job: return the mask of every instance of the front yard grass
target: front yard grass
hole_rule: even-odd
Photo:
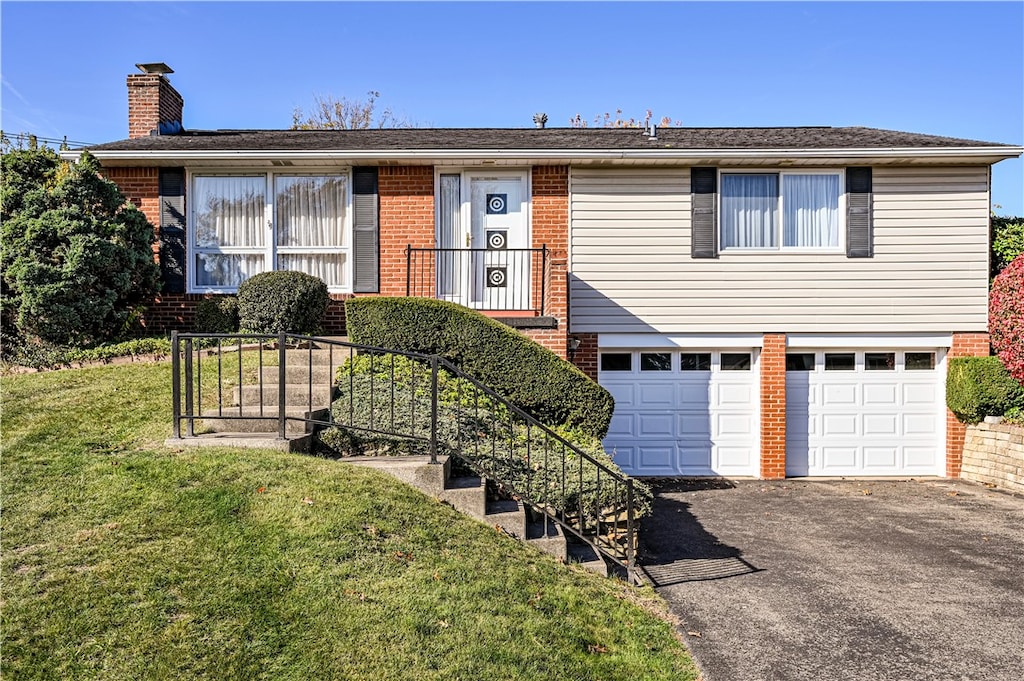
[[[154,363],[3,377],[2,532],[1,673],[7,679],[180,679],[694,679],[698,673],[667,622],[654,614],[664,610],[654,594],[566,567],[381,474],[331,461],[283,453],[226,449],[168,450],[159,444],[170,432],[169,365]]]

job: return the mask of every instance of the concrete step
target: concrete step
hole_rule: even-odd
[[[473,476],[471,477],[458,477],[448,479],[443,490],[437,495],[441,500],[452,505],[455,509],[482,520],[486,515],[486,491],[484,483],[480,477]]]
[[[285,382],[289,384],[298,383],[309,384],[311,375],[313,384],[328,385],[333,383],[335,373],[327,364],[309,366],[308,364],[287,364],[285,370]],[[279,375],[279,366],[264,366],[261,371],[261,376],[264,383],[276,383]]]
[[[609,572],[608,567],[604,560],[593,547],[586,543],[569,541],[567,544],[567,562],[577,564],[589,570],[605,577],[609,576]]]
[[[312,349],[292,349],[286,350],[285,366],[300,366],[331,367],[336,368],[344,363],[350,356],[349,348],[341,347],[330,348],[325,347]]]
[[[308,452],[312,435],[308,434],[299,435],[284,439],[279,439],[268,433],[212,432],[198,435],[194,437],[170,438],[165,441],[165,446],[172,447],[226,447],[297,452]]]
[[[497,500],[486,503],[487,512],[481,519],[490,525],[499,527],[511,535],[521,540],[526,539],[526,514],[521,503],[516,500]]]
[[[264,407],[261,413],[260,406],[225,407],[220,413],[225,417],[243,416],[247,418],[205,419],[198,422],[196,428],[197,432],[205,431],[223,433],[277,433],[278,429],[277,407]],[[286,415],[299,418],[310,418],[327,419],[327,409],[310,410],[304,406],[286,406]],[[307,432],[307,424],[300,421],[287,421],[286,435],[300,435]],[[217,410],[207,410],[202,413],[207,416],[218,416]]]
[[[528,522],[526,529],[526,542],[545,553],[553,556],[563,562],[568,560],[567,543],[560,527],[554,521],[541,519]]]
[[[304,406],[325,407],[330,405],[332,394],[332,388],[327,385],[313,385],[311,390],[308,383],[290,383],[285,385],[285,406]],[[234,388],[232,398],[235,405],[254,406],[264,405],[276,407],[279,403],[279,387],[276,381],[270,383],[266,382],[262,385],[246,385]]]

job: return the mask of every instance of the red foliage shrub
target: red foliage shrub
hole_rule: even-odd
[[[992,344],[998,356],[1012,377],[1024,383],[1024,254],[1020,254],[994,279],[990,295],[989,318],[989,328]]]

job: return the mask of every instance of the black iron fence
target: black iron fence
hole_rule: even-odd
[[[635,562],[637,499],[633,480],[563,437],[442,358],[301,335],[172,334],[174,437],[195,437],[201,430],[256,431],[278,438],[319,432],[327,442],[329,434],[357,453],[423,453],[435,464],[439,455],[451,455],[538,514],[598,550],[605,557],[625,569],[631,579],[639,580]]]
[[[523,249],[504,248],[496,249],[464,248],[416,248],[406,245],[407,267],[406,295],[448,300],[474,309],[498,311],[521,311],[544,316],[548,269],[548,252],[546,245],[539,248]]]

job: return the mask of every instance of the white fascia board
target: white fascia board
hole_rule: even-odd
[[[787,336],[787,348],[868,348],[877,349],[950,348],[952,343],[952,334],[792,334]]]
[[[480,160],[495,159],[530,160],[563,159],[623,161],[640,160],[772,159],[833,158],[901,158],[946,159],[985,157],[996,161],[1020,156],[1024,151],[1024,147],[979,147],[939,148],[799,149],[635,149],[623,150],[549,149],[523,150],[494,149],[372,150],[239,150],[235,151],[213,150],[159,150],[151,151],[101,150],[90,152],[99,160],[178,160],[182,161],[199,160],[213,161],[286,159],[295,161],[310,160],[339,160],[366,161],[452,159]],[[77,161],[82,150],[70,150],[59,154],[66,160]]]
[[[666,348],[670,349],[683,348],[717,349],[722,348],[760,348],[762,344],[763,334],[738,333],[734,334],[694,334],[672,335],[635,333],[600,333],[598,337],[598,349],[609,349]]]

